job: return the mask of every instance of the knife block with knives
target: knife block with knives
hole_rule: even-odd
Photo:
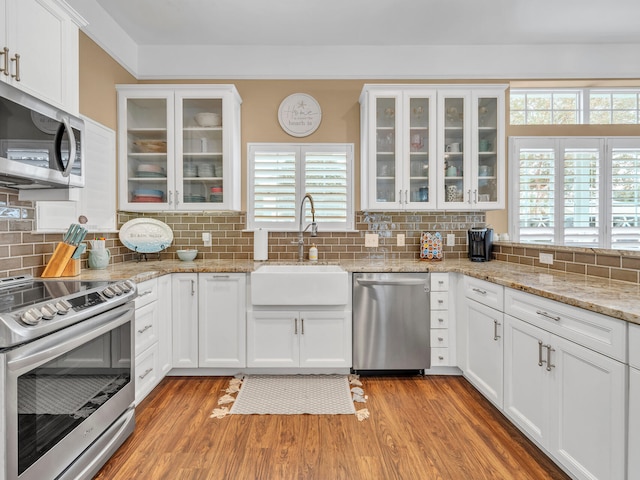
[[[73,276],[80,274],[80,255],[83,253],[86,246],[81,244],[87,234],[87,230],[79,224],[72,224],[64,235],[63,240],[56,247],[41,276],[42,277],[50,277]]]

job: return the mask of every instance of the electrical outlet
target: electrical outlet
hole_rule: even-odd
[[[397,234],[397,246],[400,247],[405,246],[405,234],[399,234],[401,233]]]
[[[552,265],[553,263],[553,254],[549,253],[539,253],[539,262],[542,264]]]
[[[455,246],[455,234],[447,234],[446,242],[446,246]]]
[[[211,232],[202,232],[202,239],[204,246],[212,246]]]
[[[378,247],[378,234],[365,234],[365,247]]]

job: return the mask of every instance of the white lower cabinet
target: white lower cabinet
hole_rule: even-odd
[[[626,365],[618,361],[509,315],[505,315],[505,379],[504,412],[516,425],[546,450],[575,477],[581,479],[625,479],[625,439]]]
[[[172,368],[172,275],[164,275],[157,278],[158,290],[158,360],[159,368],[163,378]]]
[[[628,406],[629,410],[628,427],[628,443],[627,447],[628,457],[628,472],[627,477],[629,480],[636,479],[640,479],[640,450],[640,325],[634,324],[630,324],[628,333],[629,359],[629,393]]]
[[[246,349],[246,274],[231,274],[208,273],[199,275],[198,281],[199,285],[198,318],[199,330],[199,367],[216,367],[241,368],[245,367]]]
[[[158,284],[156,278],[142,282],[137,285],[138,291],[138,296],[135,301],[135,315],[134,334],[135,356],[135,400],[137,405],[148,395],[164,376],[160,369],[158,353],[158,345],[160,332],[159,327],[159,317]]]
[[[173,317],[172,329],[173,333],[173,368],[233,367],[242,369],[245,365],[246,283],[246,274],[190,273],[173,274],[172,285],[173,303],[172,307]]]
[[[501,409],[503,402],[503,342],[502,335],[503,313],[468,298],[464,298],[464,321],[466,322],[465,335],[463,336],[465,365],[462,366],[464,376],[487,398]]]
[[[312,310],[306,311],[289,310],[285,311],[253,311],[248,315],[247,338],[247,367],[291,367],[318,368],[350,367],[352,362],[351,353],[351,312]]]
[[[173,368],[198,368],[198,273],[179,273],[172,275],[172,344]]]
[[[502,310],[504,291],[502,286],[464,275],[460,289],[464,295],[462,303],[463,310],[459,320],[460,364],[464,376],[488,399],[498,407],[502,409],[503,395],[503,340],[502,336],[503,318]]]

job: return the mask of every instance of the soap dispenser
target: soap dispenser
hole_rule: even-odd
[[[309,260],[312,261],[317,261],[318,259],[318,250],[315,244],[312,244],[312,245],[309,250]]]

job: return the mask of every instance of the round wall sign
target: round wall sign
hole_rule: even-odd
[[[312,96],[301,93],[296,93],[285,98],[280,105],[278,112],[278,119],[283,130],[290,135],[296,137],[304,137],[310,135],[319,127],[322,116],[320,105]]]

